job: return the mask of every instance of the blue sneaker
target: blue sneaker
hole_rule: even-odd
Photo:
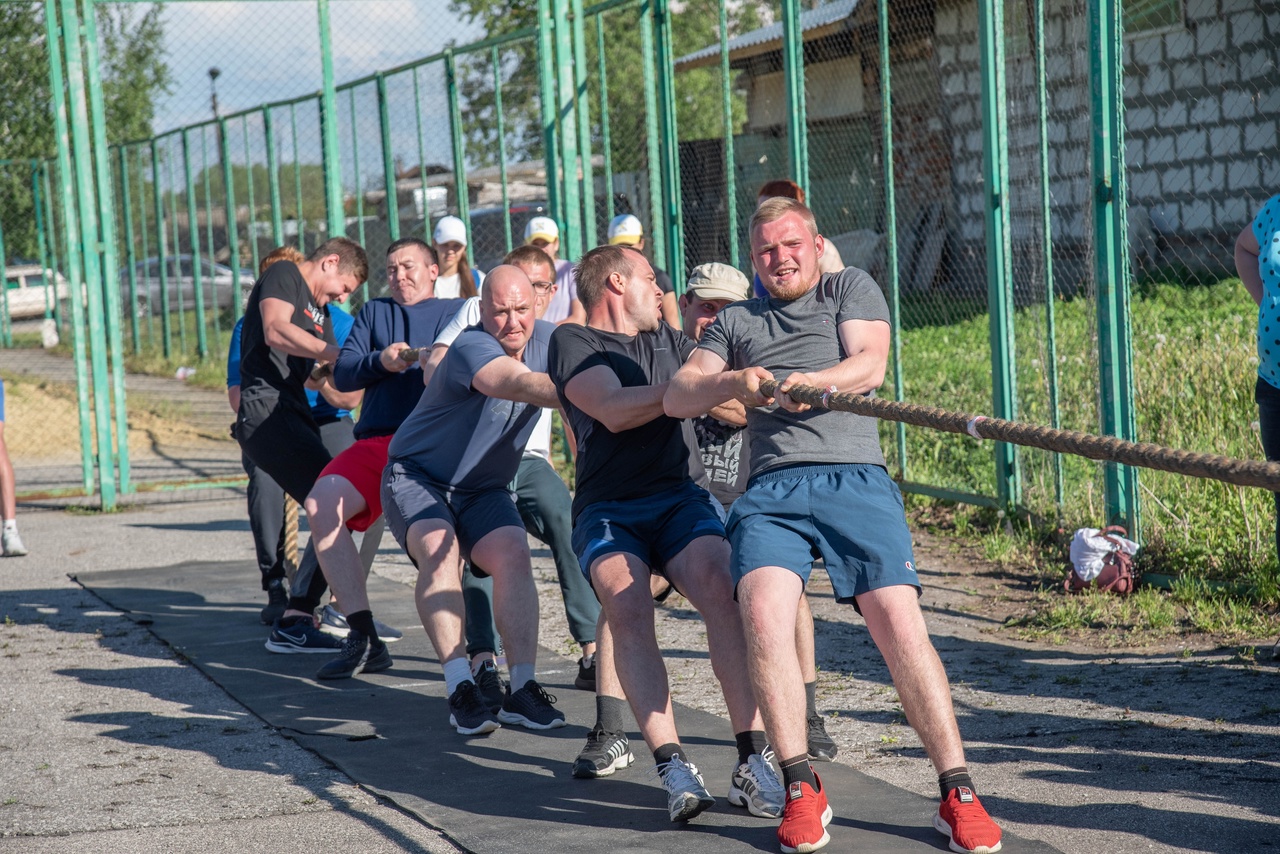
[[[288,626],[277,620],[264,647],[271,652],[285,654],[309,653],[314,654],[333,654],[343,649],[343,640],[320,631],[314,627],[310,619],[303,617],[291,618]]]

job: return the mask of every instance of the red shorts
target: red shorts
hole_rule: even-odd
[[[360,439],[332,459],[321,473],[321,477],[335,475],[344,478],[352,484],[365,500],[366,510],[346,520],[347,529],[358,532],[365,532],[382,513],[381,492],[382,475],[388,461],[388,447],[394,436],[388,435]]]

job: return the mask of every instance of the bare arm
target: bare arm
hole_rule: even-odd
[[[665,412],[672,417],[681,418],[694,417],[709,413],[729,423],[737,423],[721,416],[719,411],[734,412],[733,408],[722,410],[726,403],[735,402],[742,407],[765,405],[773,401],[760,393],[759,386],[762,380],[774,378],[763,368],[753,367],[738,371],[726,371],[727,364],[723,358],[705,349],[699,349],[694,351],[672,380],[664,400]]]
[[[472,387],[490,397],[515,401],[553,409],[559,405],[554,386],[547,374],[532,371],[520,361],[508,356],[501,356],[489,362],[476,373],[472,380]]]
[[[560,417],[560,421],[563,429],[570,457],[575,459],[577,455],[577,447],[576,436],[573,431],[572,427],[563,409],[558,409],[557,411]]]
[[[228,399],[232,412],[238,414],[240,399],[240,394],[241,390],[239,385],[234,385],[227,388]]]
[[[320,382],[317,390],[324,400],[336,408],[350,411],[355,409],[361,403],[363,395],[363,389],[350,392],[344,392],[337,390],[327,378]]]
[[[746,406],[737,400],[733,400],[709,409],[708,415],[726,424],[739,427],[746,426]]]
[[[424,386],[428,385],[432,377],[449,350],[449,345],[443,344],[438,344],[428,349],[424,349],[420,351],[419,361],[422,367]]]
[[[864,394],[880,387],[884,380],[890,340],[890,328],[888,323],[876,320],[851,320],[840,323],[837,331],[846,357],[833,367],[812,373],[793,373],[779,384],[779,404],[788,411],[801,412],[811,408],[806,405],[794,402],[784,393],[796,385],[806,385],[818,388],[835,388],[841,392]]]
[[[294,306],[284,300],[273,297],[268,297],[260,302],[260,310],[263,322],[264,336],[267,346],[294,356],[330,362],[336,361],[339,355],[339,348],[320,339],[304,331],[292,323]]]
[[[1236,270],[1246,289],[1256,304],[1261,305],[1264,288],[1260,273],[1259,264],[1260,248],[1251,225],[1247,226],[1240,234],[1237,239],[1234,252]]]
[[[631,387],[622,387],[616,374],[605,365],[597,365],[574,376],[565,386],[565,396],[582,411],[605,426],[610,432],[617,433],[643,425],[663,414],[663,397],[668,384]]]

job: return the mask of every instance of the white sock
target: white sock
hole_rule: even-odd
[[[461,683],[467,681],[473,681],[468,660],[464,656],[444,662],[443,669],[447,687],[447,692],[450,697]]]
[[[3,528],[4,532],[9,533],[9,532],[16,533],[17,529],[16,519],[5,519],[3,522]]]
[[[514,693],[522,689],[530,681],[534,680],[535,666],[534,662],[525,664],[509,664],[508,667],[510,678],[511,692]]]

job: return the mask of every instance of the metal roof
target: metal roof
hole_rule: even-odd
[[[800,24],[802,34],[809,37],[828,34],[812,32],[821,29],[831,30],[850,16],[857,5],[858,0],[838,0],[801,13]],[[784,26],[779,22],[738,36],[727,41],[731,59],[741,55],[749,56],[780,49]],[[677,59],[673,62],[676,70],[705,66],[719,61],[721,46],[717,43]]]

